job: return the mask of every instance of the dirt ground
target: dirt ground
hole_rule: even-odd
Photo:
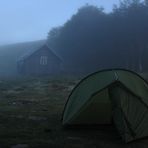
[[[148,148],[148,138],[146,138],[127,144],[124,143],[113,126],[106,126],[94,128],[83,128],[67,129],[63,128],[61,121],[63,109],[66,101],[73,87],[77,84],[78,80],[68,80],[64,79],[60,80],[55,80],[47,78],[32,78],[32,79],[0,81],[0,141],[0,148]]]

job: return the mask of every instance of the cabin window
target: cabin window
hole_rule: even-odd
[[[46,56],[41,56],[40,59],[40,65],[47,65],[48,57]]]

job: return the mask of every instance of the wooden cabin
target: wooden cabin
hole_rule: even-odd
[[[27,75],[39,76],[46,75],[54,75],[59,73],[61,69],[61,60],[56,54],[51,51],[47,45],[43,45],[42,47],[35,51],[31,53],[25,55],[19,58],[19,60],[17,62],[18,71],[20,74]]]

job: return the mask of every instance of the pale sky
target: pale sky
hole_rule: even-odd
[[[46,39],[48,33],[50,29],[54,27],[63,25],[67,20],[71,18],[72,15],[76,13],[78,8],[79,8],[87,3],[92,5],[96,5],[98,7],[102,6],[104,7],[106,12],[110,12],[112,9],[112,5],[114,4],[118,4],[118,0],[0,0],[0,45],[4,44],[8,44],[20,42],[31,41],[43,39]]]

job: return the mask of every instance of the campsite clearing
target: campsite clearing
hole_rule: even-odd
[[[24,145],[30,148],[44,148],[48,147],[53,148],[91,148],[141,148],[148,148],[148,137],[128,144],[124,144],[115,129],[111,126],[106,126],[94,128],[70,129],[67,130],[62,127],[62,123],[61,119],[65,103],[70,93],[72,88],[76,85],[79,80],[72,79],[68,80],[63,79],[61,80],[54,80],[47,78],[35,78],[33,79],[17,80],[1,81],[0,84],[0,122],[0,147],[2,148],[13,147],[19,145]]]

